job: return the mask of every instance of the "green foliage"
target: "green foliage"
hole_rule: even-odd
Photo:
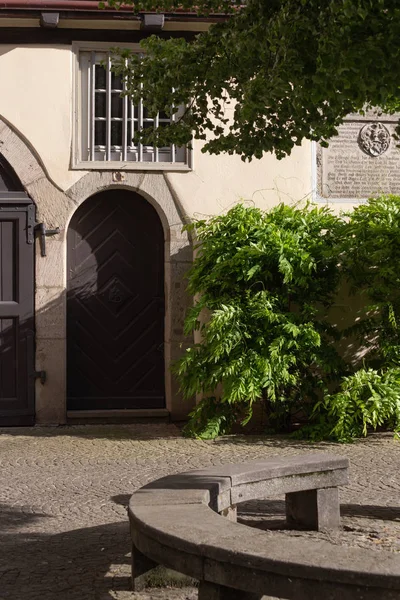
[[[343,251],[344,258],[343,265],[354,292],[364,295],[366,303],[363,313],[347,333],[358,335],[360,342],[369,350],[363,359],[366,363],[376,367],[393,365],[400,368],[400,201],[400,197],[384,195],[356,208],[349,216],[349,221]]]
[[[345,378],[337,392],[326,396],[316,404],[311,424],[301,432],[300,436],[316,439],[331,438],[340,441],[349,441],[353,438],[367,435],[368,430],[386,425],[398,432],[400,425],[400,297],[400,275],[398,266],[400,262],[400,196],[383,195],[355,208],[347,217],[345,232],[341,240],[341,257],[343,272],[351,286],[351,293],[364,296],[365,305],[356,317],[354,322],[343,334],[347,336],[357,336],[359,344],[363,349],[363,360],[365,367]]]
[[[328,208],[315,206],[293,207],[281,204],[267,213],[255,208],[238,205],[224,215],[197,222],[187,227],[198,239],[197,256],[189,273],[189,291],[198,298],[186,320],[186,334],[199,330],[203,342],[192,345],[174,367],[184,392],[189,397],[200,392],[205,398],[196,406],[186,429],[187,435],[209,438],[228,432],[234,423],[246,423],[251,418],[254,405],[262,401],[267,412],[269,425],[279,431],[296,412],[309,417],[310,423],[297,434],[302,437],[348,441],[384,425],[400,431],[400,339],[398,325],[400,321],[400,274],[400,197],[382,196],[357,207],[348,215],[337,217]],[[330,310],[340,285],[346,277],[354,293],[363,294],[365,305],[348,329],[341,332],[329,324]],[[357,335],[364,352],[364,366],[356,372],[338,356],[335,341]],[[221,389],[220,398],[214,395]]]
[[[382,372],[376,370],[363,368],[352,375],[344,378],[337,393],[325,396],[323,400],[316,404],[314,411],[323,415],[323,420],[319,422],[317,433],[322,433],[322,437],[327,437],[342,442],[350,442],[354,437],[366,436],[369,429],[375,430],[382,425],[390,425],[399,435],[400,429],[400,368],[392,368]]]
[[[239,413],[236,408],[228,404],[219,402],[217,398],[214,397],[204,398],[190,413],[190,420],[184,428],[183,432],[186,437],[194,437],[202,439],[213,439],[219,435],[228,433],[239,417]]]
[[[265,402],[271,420],[278,424],[293,410],[307,410],[306,398],[313,397],[316,401],[318,391],[341,372],[344,366],[333,345],[338,333],[325,319],[326,310],[332,302],[339,282],[337,247],[343,225],[327,208],[306,207],[296,208],[281,204],[267,213],[240,205],[236,206],[225,215],[195,223],[187,228],[194,230],[199,241],[198,255],[189,274],[189,292],[200,297],[186,321],[186,334],[199,329],[204,340],[188,349],[175,368],[185,395],[189,397],[196,393],[213,396],[218,385],[222,384],[222,392],[218,404],[218,414],[242,414],[244,422],[251,417],[253,405],[261,399]],[[201,435],[206,421],[213,407],[207,399],[197,407],[189,425],[190,432]],[[219,416],[212,423],[212,431],[218,434]],[[202,324],[202,311],[207,311],[209,318]]]
[[[142,42],[145,55],[142,60],[126,51],[121,52],[117,68],[127,78],[129,95],[136,101],[141,94],[151,113],[161,110],[171,115],[174,106],[185,105],[186,109],[173,126],[137,134],[143,139],[162,146],[171,141],[178,144],[189,143],[192,138],[207,140],[202,150],[214,153],[226,152],[239,154],[243,159],[260,158],[264,152],[274,152],[279,159],[286,156],[305,139],[318,140],[324,145],[334,134],[346,115],[371,106],[393,114],[400,109],[400,88],[397,74],[400,55],[400,7],[397,0],[337,0],[326,2],[315,0],[248,0],[244,3],[227,0],[124,0],[123,4],[133,4],[136,11],[158,10],[171,12],[182,9],[203,14],[226,14],[230,16],[188,41],[181,39],[161,39],[153,35]],[[121,5],[121,0],[108,0],[108,6]]]

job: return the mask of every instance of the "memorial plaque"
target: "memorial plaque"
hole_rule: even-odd
[[[392,137],[400,115],[379,115],[369,111],[365,116],[354,114],[349,115],[338,129],[339,135],[330,140],[328,148],[318,147],[317,156],[317,169],[318,195],[323,198],[354,199],[363,199],[383,193],[400,194],[400,150],[397,146],[398,142]]]

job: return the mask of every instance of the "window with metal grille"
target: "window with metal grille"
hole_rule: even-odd
[[[89,50],[79,49],[78,55],[79,65],[79,88],[78,109],[79,145],[76,149],[76,163],[89,163],[97,168],[115,166],[120,168],[122,163],[127,163],[128,168],[188,169],[190,165],[190,152],[188,148],[172,145],[160,148],[134,142],[133,139],[136,131],[144,129],[164,126],[170,123],[170,117],[162,113],[154,117],[149,115],[142,101],[135,106],[127,96],[123,96],[125,88],[122,78],[111,71],[111,61],[109,52],[97,49]],[[179,110],[171,119],[179,117]]]

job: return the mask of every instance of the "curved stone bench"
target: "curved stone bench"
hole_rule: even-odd
[[[323,453],[319,453],[214,467],[168,476],[148,484],[133,494],[129,506],[132,543],[132,572],[134,590],[141,589],[146,572],[161,564],[199,580],[199,600],[258,600],[267,595],[296,600],[400,600],[400,555],[332,545],[328,543],[289,537],[285,539],[235,522],[236,504],[245,500],[265,498],[272,495],[285,493],[287,518],[293,525],[316,529],[337,528],[339,524],[338,486],[348,483],[348,459]]]

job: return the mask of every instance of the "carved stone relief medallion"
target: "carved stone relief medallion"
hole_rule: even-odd
[[[391,135],[387,128],[380,122],[365,124],[360,130],[358,142],[361,149],[370,156],[375,157],[379,156],[385,153],[389,149]]]

